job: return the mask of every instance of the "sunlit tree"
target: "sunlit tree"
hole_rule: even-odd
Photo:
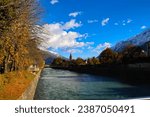
[[[5,72],[24,69],[28,66],[36,62],[40,60],[43,61],[40,59],[40,55],[38,51],[38,46],[39,42],[34,30],[35,25],[38,18],[38,5],[36,4],[36,0],[1,0],[0,3],[0,53],[1,51],[0,60],[0,64],[2,64]],[[39,59],[38,59],[32,56],[35,56],[38,55]]]
[[[58,57],[54,59],[52,63],[52,65],[57,66],[62,66],[63,62],[63,59],[60,57]]]
[[[116,61],[117,57],[117,53],[112,50],[109,48],[105,49],[102,53],[101,51],[100,57],[101,58],[99,58],[101,63],[110,63],[108,64],[113,63]]]
[[[75,62],[77,66],[78,65],[85,65],[86,64],[85,60],[84,60],[81,58],[77,58]]]

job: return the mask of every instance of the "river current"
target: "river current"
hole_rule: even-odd
[[[142,87],[134,86],[126,84],[123,83],[110,77],[98,76],[73,72],[65,70],[58,70],[50,68],[45,68],[42,72],[36,91],[34,99],[37,100],[105,100],[128,99],[145,97],[149,97],[150,95],[150,87],[144,86]]]

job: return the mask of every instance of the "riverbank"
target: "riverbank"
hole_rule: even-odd
[[[33,79],[29,85],[19,98],[16,100],[33,100],[34,98],[35,93],[37,86],[40,76],[42,70],[39,70],[36,75],[34,79]]]
[[[148,67],[149,68],[135,67],[129,67],[129,65],[98,65],[94,66],[85,65],[81,66],[77,66],[63,67],[50,66],[52,67],[50,68],[56,69],[60,69],[73,71],[81,73],[94,74],[94,75],[107,76],[114,77],[116,79],[120,80],[120,81],[132,84],[142,85],[145,84],[150,84],[150,77],[149,79],[150,73],[150,68]]]
[[[38,81],[38,77],[40,74],[40,72],[37,73],[39,74],[34,74],[28,71],[18,71],[16,72],[12,72],[5,74],[0,75],[0,100],[13,100],[20,99],[18,100],[25,99],[33,99],[33,96],[35,92],[36,84]]]

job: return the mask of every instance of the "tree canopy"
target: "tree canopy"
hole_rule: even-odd
[[[36,36],[34,29],[36,22],[38,18],[39,8],[36,2],[36,0],[1,0],[0,3],[0,54],[1,52],[0,59],[0,63],[3,68],[3,71],[6,72],[17,70],[26,69],[29,65],[34,64],[39,64],[43,62],[41,55],[38,48],[40,42]]]

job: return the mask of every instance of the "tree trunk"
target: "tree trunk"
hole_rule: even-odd
[[[4,66],[3,64],[4,68],[4,73],[5,73],[9,72],[10,68],[9,70],[9,67],[8,67],[11,56],[8,54],[8,55],[4,57]]]
[[[15,60],[13,60],[11,64],[10,72],[11,71],[15,71]]]
[[[4,73],[7,73],[8,71],[8,60],[6,56],[5,56],[3,65],[4,63],[3,67],[4,65]]]

